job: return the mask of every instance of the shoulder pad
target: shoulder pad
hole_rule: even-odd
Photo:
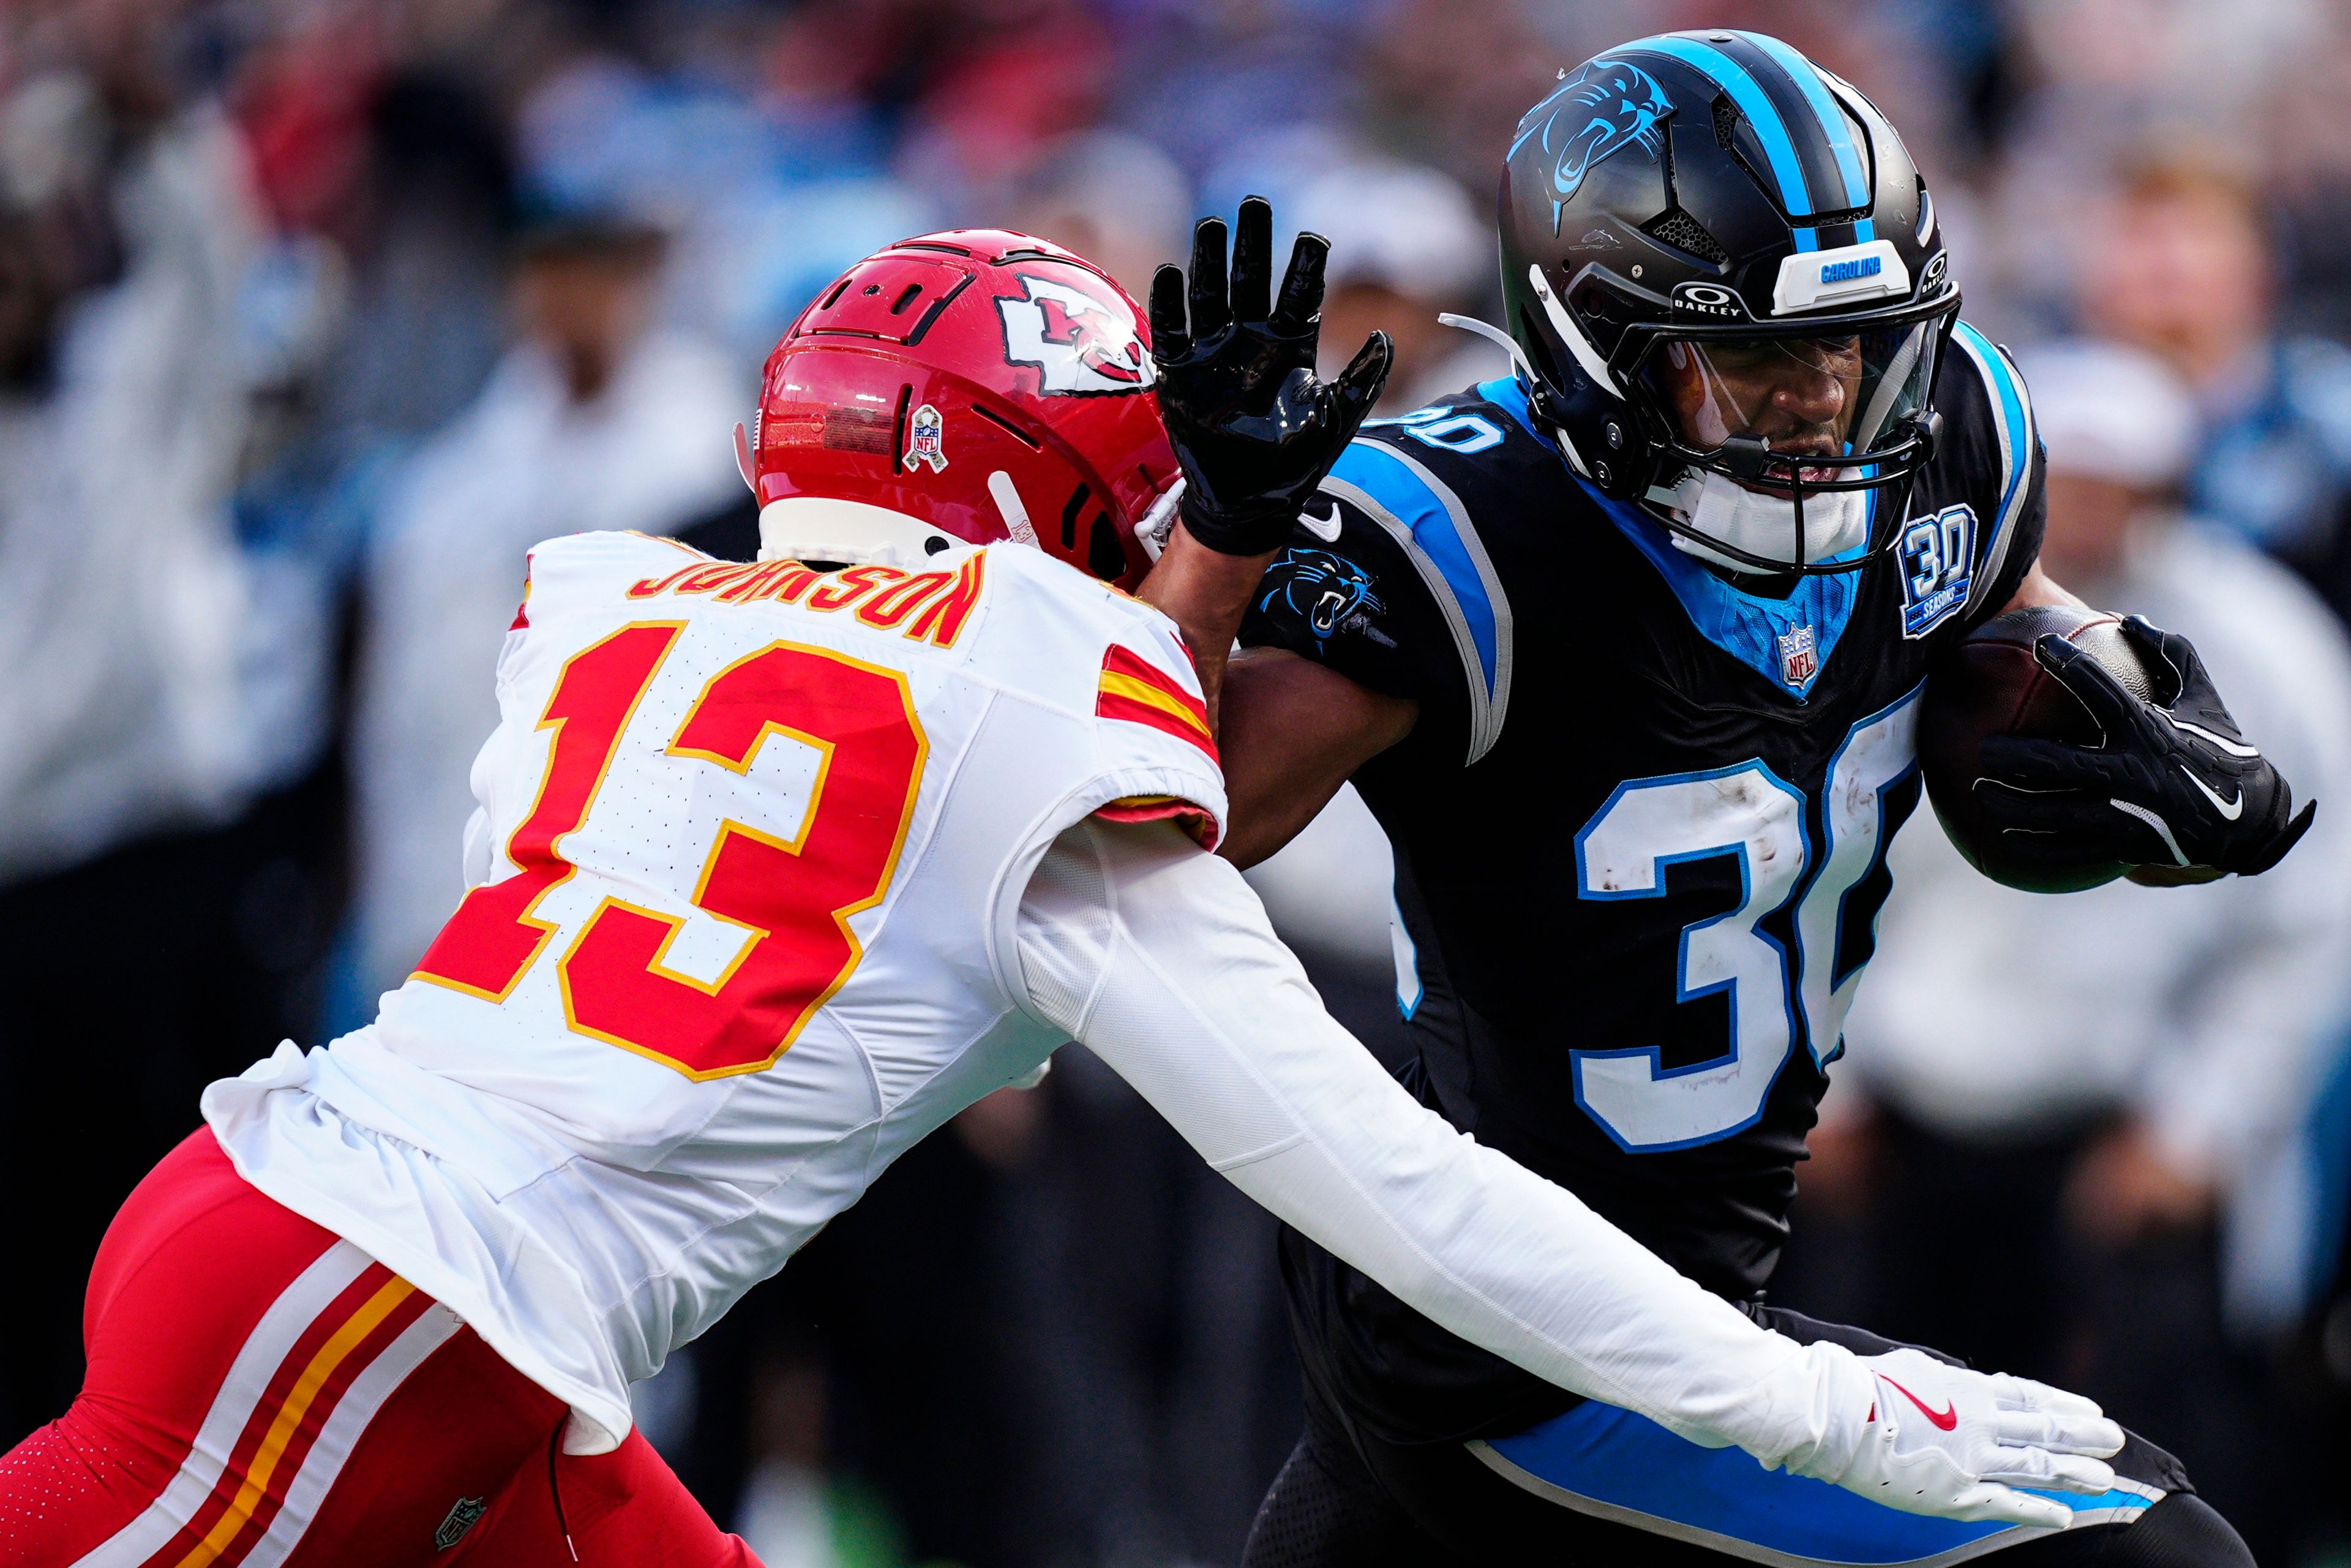
[[[1481,757],[1499,739],[1509,703],[1513,651],[1513,621],[1510,601],[1462,490],[1464,459],[1502,447],[1515,426],[1506,411],[1487,402],[1447,403],[1374,429],[1350,444],[1322,486],[1324,493],[1352,506],[1390,536],[1411,561],[1454,635],[1469,695],[1469,761]]]
[[[1173,621],[1151,604],[1032,546],[1011,541],[998,541],[982,549],[989,571],[1004,580],[1025,614],[1081,622],[1088,639],[1116,638],[1165,649],[1168,656],[1188,672],[1192,662]]]
[[[1009,688],[1025,690],[1067,709],[1132,719],[1132,712],[1104,713],[1105,691],[1153,708],[1159,728],[1172,723],[1180,738],[1214,758],[1199,680],[1174,622],[1152,606],[1028,545],[1000,541],[981,552],[996,589],[997,612],[979,656],[990,678]]]
[[[1964,320],[1953,326],[1949,377],[1941,389],[1948,401],[1946,441],[1954,444],[1954,455],[1989,470],[1971,497],[1991,537],[1980,548],[1980,563],[1975,574],[1979,593],[1999,580],[2031,488],[2039,439],[2024,380],[2005,352]]]
[[[1092,702],[1102,768],[1119,791],[1100,810],[1117,821],[1175,817],[1204,847],[1214,848],[1227,811],[1221,766],[1198,674],[1173,622],[1148,606],[1111,590],[1123,613],[1108,622],[1109,639],[1092,674]]]
[[[643,597],[654,584],[666,584],[683,573],[724,564],[676,540],[632,531],[601,531],[566,535],[542,541],[527,552],[524,597],[512,629],[527,629],[530,623],[589,603],[608,609],[611,601]]]

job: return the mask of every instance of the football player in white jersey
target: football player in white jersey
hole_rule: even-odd
[[[2103,1489],[2120,1434],[2086,1400],[1899,1352],[1873,1359],[1770,1333],[1544,1183],[1422,1110],[1328,1016],[1235,870],[1210,853],[1226,804],[1199,683],[1172,623],[1119,590],[1146,565],[1137,528],[1168,509],[1174,476],[1134,305],[1095,268],[1042,241],[963,231],[904,242],[853,268],[810,307],[771,359],[742,461],[761,503],[762,559],[731,565],[640,535],[579,535],[541,545],[496,675],[504,720],[477,759],[465,899],[377,1021],[321,1049],[278,1053],[206,1092],[204,1126],[129,1198],[92,1270],[84,1394],[0,1465],[0,1558],[19,1565],[747,1563],[632,1429],[628,1391],[784,1261],[906,1148],[985,1093],[1031,1079],[1063,1040],[1084,1040],[1243,1190],[1438,1322],[1569,1389],[1647,1415],[1678,1433],[1917,1511],[2053,1524],[2064,1511],[2020,1488]],[[1322,437],[1343,445],[1377,387],[1380,356],[1316,397]],[[1283,308],[1311,317],[1321,283],[1311,246]]]

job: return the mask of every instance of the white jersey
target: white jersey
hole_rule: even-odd
[[[728,565],[641,535],[588,534],[540,545],[496,674],[502,723],[476,760],[466,900],[374,1024],[306,1055],[292,1048],[207,1092],[204,1111],[241,1172],[277,1200],[350,1239],[463,1316],[505,1357],[586,1418],[574,1447],[609,1447],[628,1431],[627,1383],[649,1375],[857,1197],[896,1155],[978,1096],[1029,1074],[1065,1038],[1025,1000],[1013,918],[1032,870],[1059,833],[1092,814],[1182,816],[1210,837],[1225,800],[1196,675],[1169,621],[1031,548],[950,550],[920,573],[869,564],[823,574],[790,562]]]

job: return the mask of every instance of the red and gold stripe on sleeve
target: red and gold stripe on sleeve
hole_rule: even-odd
[[[1175,678],[1124,646],[1113,643],[1108,650],[1099,679],[1097,716],[1151,727],[1194,745],[1214,761],[1218,758],[1203,701],[1185,689]]]

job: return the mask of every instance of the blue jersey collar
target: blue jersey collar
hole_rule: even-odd
[[[1630,504],[1611,499],[1577,476],[1576,483],[1662,577],[1701,636],[1797,699],[1805,701],[1849,622],[1863,574],[1857,571],[1804,576],[1785,600],[1749,594],[1706,568],[1698,559],[1674,547],[1669,531]]]
[[[1675,548],[1669,531],[1632,504],[1610,498],[1571,470],[1569,476],[1660,574],[1701,636],[1800,701],[1805,700],[1846,626],[1859,591],[1861,571],[1806,576],[1784,601],[1749,594],[1707,569],[1697,559]],[[1556,452],[1558,446],[1534,423],[1524,389],[1515,377],[1502,377],[1478,385],[1475,395],[1508,413],[1531,436]],[[1870,493],[1872,523],[1879,497]]]

